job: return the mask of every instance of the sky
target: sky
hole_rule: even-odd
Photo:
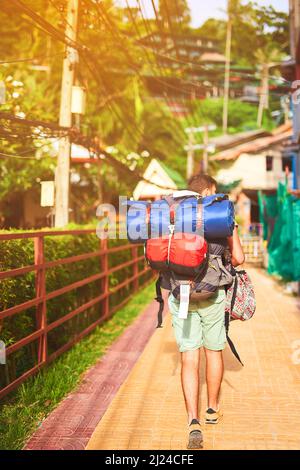
[[[227,4],[227,0],[188,0],[189,5],[191,9],[192,15],[192,25],[196,27],[200,26],[207,19],[212,17],[217,18],[224,18]],[[288,8],[289,0],[255,0],[260,5],[264,5],[266,6],[272,4],[274,8],[279,11],[283,11],[288,12],[289,6]],[[153,10],[151,4],[151,0],[142,0],[148,15],[153,17]],[[128,0],[128,3],[133,6],[136,6],[137,2],[136,0]],[[122,5],[126,5],[126,0],[118,0],[118,3]]]

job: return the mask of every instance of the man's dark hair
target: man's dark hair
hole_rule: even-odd
[[[210,176],[206,174],[199,173],[191,177],[188,181],[188,189],[195,192],[200,193],[207,188],[211,189],[214,185],[217,189],[217,183],[215,179]]]

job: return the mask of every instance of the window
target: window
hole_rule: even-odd
[[[266,156],[266,171],[269,172],[273,171],[273,156]]]
[[[292,158],[290,157],[282,157],[282,171],[285,172],[286,170],[287,167],[290,173],[291,172],[293,171]]]

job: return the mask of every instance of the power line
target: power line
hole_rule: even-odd
[[[98,10],[102,18],[105,16],[105,19],[108,24],[109,22],[110,30],[111,30],[114,37],[116,37],[116,33],[121,37],[121,34],[117,28],[115,33],[115,31],[111,21],[105,11],[104,8],[97,4]],[[167,83],[167,84],[158,78],[157,77],[153,77],[156,81],[171,88],[182,91],[182,89],[175,86]],[[134,18],[130,9],[129,8],[129,13],[138,35],[140,35],[139,31]],[[139,70],[136,70],[137,75],[142,79],[144,78],[141,74]],[[121,40],[121,50],[123,50],[123,43]],[[129,59],[132,64],[132,60],[130,56],[129,55]],[[152,64],[150,61],[148,55],[148,60],[151,66]],[[128,60],[128,52],[126,52],[126,56]],[[102,12],[99,11],[100,7]],[[171,108],[171,106],[169,103],[169,107]],[[119,42],[119,38],[117,37],[117,38]],[[129,6],[127,2],[128,8]]]
[[[169,60],[175,63],[178,63],[183,65],[187,65],[193,67],[201,67],[205,69],[206,67],[207,71],[213,71],[213,66],[211,65],[204,65],[198,62],[189,61],[181,59],[177,59],[169,55],[162,52],[158,52],[157,50],[152,48],[152,47],[140,44],[139,47],[141,47],[150,50],[156,55]],[[255,78],[255,75],[257,75],[257,72],[256,72],[252,74],[242,72],[238,72],[233,69],[231,69],[231,74],[233,73],[242,76],[246,76],[250,78]],[[274,75],[270,75],[270,79],[276,80],[278,81],[279,80],[286,83],[290,85],[293,83],[283,77],[279,77]],[[223,71],[217,68],[216,70],[223,74]]]
[[[19,63],[29,62],[33,62],[40,59],[44,59],[53,58],[59,56],[64,55],[64,52],[60,52],[55,54],[49,55],[42,55],[29,58],[13,59],[4,61],[0,61],[0,65],[12,64]]]
[[[166,190],[175,189],[170,187],[157,184],[147,179],[141,174],[135,170],[131,170],[124,164],[116,159],[96,143],[96,138],[87,137],[82,135],[77,129],[62,127],[54,123],[51,123],[38,120],[21,119],[13,115],[1,112],[0,115],[0,119],[10,120],[14,122],[20,123],[24,126],[33,127],[42,127],[67,131],[70,136],[72,142],[93,150],[98,155],[104,155],[111,165],[112,165],[119,170],[136,178]],[[47,142],[41,146],[25,150],[16,154],[8,154],[0,151],[0,158],[16,158],[21,159],[40,160],[35,157],[27,157],[23,155],[36,151],[44,147],[52,144]],[[57,141],[66,136],[62,135],[54,140]],[[126,154],[119,152],[125,158]],[[36,139],[36,135],[32,134],[32,137]]]
[[[10,154],[4,153],[0,151],[0,156],[4,157],[17,158],[23,159],[40,160],[40,158],[34,157],[29,157],[23,156],[30,153],[35,152],[52,144],[53,144],[53,141],[52,142],[48,142],[37,147],[32,148],[21,152],[18,152],[18,154]],[[54,142],[56,142],[63,138],[65,136],[62,136],[54,140]]]
[[[76,49],[90,58],[94,64],[95,57],[91,50],[85,45],[81,44],[77,41],[72,40],[44,19],[30,8],[25,5],[21,0],[11,0],[19,6],[20,10],[34,20],[34,25],[38,24],[43,28],[44,32],[50,35],[61,42],[68,46]],[[128,129],[127,123],[123,120],[124,127]],[[102,79],[102,85],[106,86],[103,81]],[[119,115],[118,118],[122,120]]]
[[[155,0],[152,0],[152,5],[156,20],[156,22],[160,30],[161,34],[161,40],[163,39],[164,33],[161,28],[160,20],[158,14],[154,1]],[[174,35],[175,34],[172,34],[173,39],[175,47],[176,47],[176,51],[178,50],[177,48],[176,41]],[[199,119],[199,115],[195,111],[191,114],[194,116],[196,115],[196,118]],[[189,126],[194,126],[192,125],[194,124],[189,122],[188,114],[186,117],[187,123],[188,121]],[[169,25],[170,29],[172,27],[169,21]],[[195,85],[198,87],[201,85],[197,84]],[[168,18],[171,22],[171,20],[168,15]],[[188,91],[189,96],[191,95],[190,91],[189,93]],[[177,56],[178,58],[178,53]],[[172,31],[173,32],[173,28]]]
[[[68,46],[73,48],[79,50],[83,51],[87,49],[84,45],[78,43],[78,41],[75,41],[68,37],[66,34],[55,27],[32,9],[20,0],[12,0],[9,2],[15,4],[18,9],[22,12],[28,16],[38,25],[43,28],[45,32],[46,32],[56,39],[62,42]]]
[[[41,17],[37,14],[20,0],[12,0],[10,1],[16,3],[23,12],[35,20],[38,24],[35,24],[36,27],[41,26],[43,27],[43,32],[50,34],[53,38],[62,42],[78,50],[84,51],[91,50],[86,46],[77,42],[79,41],[73,41],[69,38],[63,33]],[[161,56],[167,58],[172,61],[187,65],[198,66],[202,64],[193,62],[180,60],[170,56],[166,54],[160,53],[154,50],[150,47],[147,49],[151,49],[153,53]],[[280,80],[281,80],[289,84],[293,83],[280,76]],[[274,76],[269,77],[275,80],[278,80],[278,77]],[[251,74],[247,74],[248,77],[252,76]],[[146,46],[139,46],[144,48],[148,46]],[[92,1],[93,5],[95,5]],[[97,6],[100,4],[96,4]]]
[[[177,59],[178,57],[179,59],[179,55],[177,43],[175,38],[174,29],[173,31],[173,26],[170,15],[168,4],[166,0],[163,0],[163,4],[164,3],[167,16],[167,19],[171,35],[171,36],[173,40],[176,52]]]
[[[191,95],[191,92],[182,87],[178,87],[175,85],[171,84],[166,80],[162,80],[156,76],[153,75],[151,78],[158,83],[159,83],[165,87],[171,89],[178,91],[189,96]],[[145,28],[150,39],[153,33],[148,26],[147,20],[144,17],[144,16],[140,1],[138,0],[138,7],[142,17]],[[127,0],[125,0],[133,23],[139,39],[140,41],[141,36],[137,26],[135,19],[132,14]],[[167,104],[171,111],[173,104],[170,103],[169,98],[166,92],[164,92],[163,95]],[[159,68],[161,76],[166,79],[171,78],[165,74],[163,70],[158,63],[154,64]],[[146,54],[150,65],[151,67],[153,64],[149,58],[146,47],[145,49],[141,44],[134,42],[138,47],[142,47]],[[156,8],[153,2],[154,11],[157,23],[160,30],[160,24],[157,13]],[[188,114],[186,118],[188,122],[189,120]],[[154,50],[150,47],[151,51]],[[194,125],[191,122],[190,125]]]
[[[62,131],[69,131],[70,128],[66,127],[59,126],[58,124],[51,122],[21,118],[12,114],[5,112],[0,112],[0,119],[12,121],[17,123],[21,125],[29,125],[33,127],[41,127]]]

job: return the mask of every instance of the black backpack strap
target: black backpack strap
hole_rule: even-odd
[[[157,328],[162,328],[162,323],[163,319],[162,316],[164,308],[164,300],[162,296],[161,285],[161,274],[160,274],[156,282],[156,296],[155,300],[159,303],[158,317],[158,321]]]
[[[215,203],[216,202],[220,202],[224,200],[228,200],[229,199],[228,195],[223,194],[219,194],[215,196],[206,206],[207,207]]]
[[[228,311],[226,311],[225,316],[225,320],[226,338],[228,343],[231,350],[233,354],[240,363],[243,367],[244,366],[236,349],[232,341],[229,336],[229,332],[230,316],[230,312]]]

